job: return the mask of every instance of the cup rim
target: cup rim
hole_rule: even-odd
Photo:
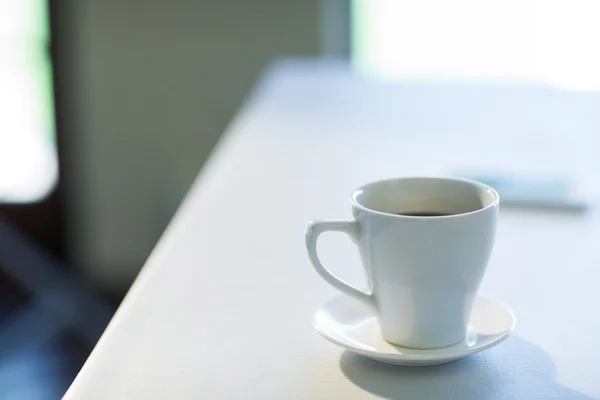
[[[400,177],[383,179],[370,182],[359,187],[352,192],[350,198],[353,206],[363,211],[391,218],[406,219],[422,219],[433,220],[459,218],[483,212],[491,208],[498,206],[500,200],[498,192],[490,186],[475,180],[465,178],[436,176],[408,176],[406,177]],[[432,216],[423,217],[423,216],[400,215],[376,210],[365,206],[359,203],[357,199],[357,195],[364,190],[387,182],[400,181],[405,180],[440,180],[466,183],[475,186],[482,191],[487,191],[492,194],[493,200],[487,205],[476,210],[467,212],[448,215]]]

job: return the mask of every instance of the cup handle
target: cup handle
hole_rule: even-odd
[[[322,264],[318,256],[316,247],[318,238],[321,234],[327,231],[336,231],[343,232],[350,236],[354,241],[358,241],[360,230],[358,223],[354,220],[342,220],[338,221],[310,221],[306,229],[305,240],[309,258],[314,268],[324,280],[337,289],[346,294],[368,304],[370,306],[374,306],[373,294],[364,292],[352,286],[338,278],[326,269]]]

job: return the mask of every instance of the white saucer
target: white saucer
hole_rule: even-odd
[[[390,364],[408,366],[428,366],[448,363],[495,346],[507,338],[515,328],[516,318],[510,309],[503,305],[494,301],[480,297],[475,300],[468,331],[465,341],[445,348],[423,350],[399,347],[391,344],[382,338],[377,318],[372,309],[359,301],[344,295],[339,295],[326,302],[316,313],[314,319],[314,325],[318,332],[331,342],[348,350],[375,360]]]

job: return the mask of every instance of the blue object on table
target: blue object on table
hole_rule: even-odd
[[[486,184],[494,188],[499,193],[502,206],[524,207],[529,208],[562,210],[567,211],[584,211],[588,208],[588,204],[582,195],[578,193],[572,182],[566,179],[547,179],[514,176],[508,175],[483,175],[459,174],[465,178],[475,180]]]

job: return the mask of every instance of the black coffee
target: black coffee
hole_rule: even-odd
[[[402,216],[426,217],[435,217],[444,216],[455,215],[451,213],[446,213],[433,211],[431,212],[425,211],[421,211],[419,212],[402,212],[394,213],[394,214]]]

